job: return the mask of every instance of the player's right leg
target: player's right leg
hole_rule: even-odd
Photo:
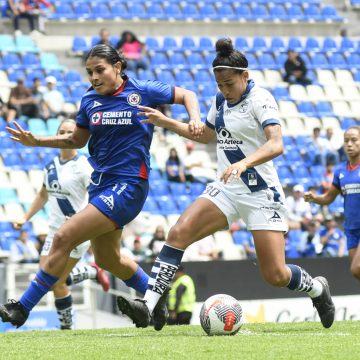
[[[115,225],[108,217],[104,215],[97,209],[93,205],[89,204],[81,211],[73,216],[61,226],[55,235],[52,247],[47,260],[27,289],[22,296],[19,301],[11,300],[8,304],[0,305],[0,316],[4,322],[9,322],[18,327],[23,325],[32,309],[40,300],[53,286],[64,272],[71,250],[88,239],[95,238],[100,235],[115,230]]]
[[[134,300],[121,296],[117,299],[119,308],[122,312],[129,316],[135,323],[139,323],[141,327],[145,327],[149,325],[149,313],[153,315],[155,329],[160,330],[163,325],[163,318],[161,310],[166,301],[167,291],[181,262],[184,251],[189,245],[227,226],[228,222],[224,214],[214,202],[204,198],[199,198],[182,214],[178,221],[170,230],[166,243],[154,263],[148,285],[144,300]]]
[[[353,276],[358,280],[360,280],[360,248],[359,244],[360,240],[360,230],[356,230],[358,231],[347,231],[345,232],[347,239],[347,247],[349,250],[350,264],[351,262],[350,269],[350,270]]]

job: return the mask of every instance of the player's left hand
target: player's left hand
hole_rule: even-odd
[[[205,124],[200,121],[196,120],[190,120],[188,124],[189,130],[192,135],[193,135],[194,139],[196,139],[200,137],[204,132]]]
[[[233,164],[226,169],[223,173],[220,179],[222,181],[226,184],[227,182],[231,182],[233,180],[237,180],[240,178],[241,174],[247,170],[247,167],[245,163],[240,161],[241,162],[235,163]]]
[[[162,127],[163,125],[163,121],[167,119],[167,118],[164,114],[157,110],[149,107],[141,106],[140,105],[136,107],[141,110],[143,110],[137,114],[141,117],[146,117],[146,119],[139,120],[143,123],[148,123],[153,124],[153,125]]]

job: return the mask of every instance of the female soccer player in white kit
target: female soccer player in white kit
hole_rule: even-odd
[[[150,322],[153,309],[160,297],[171,282],[181,261],[184,250],[191,244],[230,225],[234,221],[242,218],[253,235],[260,271],[264,279],[273,286],[283,287],[308,293],[319,314],[323,326],[327,328],[333,324],[335,309],[330,294],[327,280],[323,277],[312,278],[305,270],[298,266],[285,263],[284,234],[288,228],[284,203],[284,195],[275,169],[271,160],[283,152],[282,136],[277,105],[271,94],[266,90],[258,87],[249,79],[248,62],[243,54],[234,49],[230,39],[219,39],[216,45],[217,55],[213,62],[213,71],[220,91],[214,99],[205,124],[203,134],[195,140],[208,144],[216,135],[219,179],[208,185],[205,191],[181,216],[176,224],[171,228],[166,243],[155,261],[148,284],[148,289],[143,300],[118,297],[118,308],[133,320],[138,327],[146,327]],[[193,139],[187,125],[168,118],[156,110],[146,107],[139,107],[149,123],[166,128],[186,138]]]
[[[24,217],[14,222],[14,228],[19,229],[37,213],[48,202],[50,203],[49,226],[49,232],[47,236],[41,252],[40,263],[40,267],[42,267],[50,251],[53,241],[54,234],[63,223],[76,212],[82,209],[86,206],[88,198],[87,191],[91,174],[93,170],[89,163],[84,155],[79,155],[75,149],[60,149],[60,155],[55,157],[44,169],[44,183]],[[64,272],[62,276],[57,283],[53,286],[53,290],[55,298],[55,303],[60,323],[61,329],[71,329],[73,325],[72,297],[69,289],[65,282],[69,278],[73,283],[77,283],[88,278],[98,280],[102,285],[104,290],[107,291],[109,287],[109,281],[106,274],[96,264],[79,266],[75,269],[74,273],[70,273],[80,259],[90,247],[90,240],[74,248],[71,253]],[[60,123],[57,133],[58,135],[69,134],[73,133],[76,126],[75,120],[67,119]]]

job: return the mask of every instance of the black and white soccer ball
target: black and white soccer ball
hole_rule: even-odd
[[[224,294],[218,294],[210,297],[203,304],[200,313],[200,320],[203,330],[209,335],[235,335],[240,329],[243,322],[243,314],[241,305],[234,297]]]

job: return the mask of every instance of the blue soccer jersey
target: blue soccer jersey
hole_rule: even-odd
[[[351,230],[360,229],[360,218],[359,214],[360,194],[360,164],[356,165],[355,167],[351,168],[347,162],[341,164],[335,169],[333,183],[334,186],[339,189],[344,197],[344,226],[345,230]]]
[[[137,115],[139,111],[137,105],[149,106],[155,108],[159,105],[174,103],[174,87],[157,81],[141,81],[124,77],[124,81],[120,88],[111,96],[99,95],[92,87],[84,94],[76,120],[79,127],[89,129],[91,134],[88,146],[90,156],[89,161],[96,172],[102,172],[129,177],[139,177],[147,180],[150,168],[150,147],[153,134],[154,126],[150,124],[144,124],[140,122],[141,118]]]

